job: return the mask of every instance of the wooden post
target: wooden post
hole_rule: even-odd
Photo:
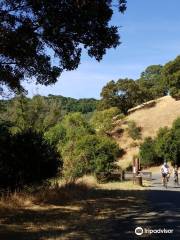
[[[138,184],[136,185],[142,186],[142,176],[139,175],[140,167],[140,159],[137,157],[133,157],[133,183]]]
[[[137,177],[136,175],[136,181],[135,181],[137,185],[142,186],[142,176],[138,175]]]

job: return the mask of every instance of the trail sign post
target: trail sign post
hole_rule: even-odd
[[[137,183],[135,184],[142,186],[142,176],[139,175],[140,167],[140,161],[138,157],[134,157],[133,160],[133,165],[132,163],[133,169],[132,168],[133,174],[133,183]]]

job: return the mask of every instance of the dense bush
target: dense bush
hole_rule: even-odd
[[[170,146],[172,141],[171,137],[172,139],[172,134],[171,129],[169,129],[166,127],[162,128],[160,128],[155,139],[155,150],[158,156],[162,158],[166,161],[169,161],[170,159]]]
[[[167,85],[169,92],[171,96],[178,100],[180,99],[180,56],[177,56],[174,60],[167,63],[163,68],[163,72],[165,80],[165,84]]]
[[[77,148],[78,144],[77,143],[81,138],[87,135],[91,135],[95,134],[95,132],[86,120],[82,113],[70,113],[64,117],[62,121],[45,133],[45,138],[51,143],[55,144],[57,148],[59,153],[62,155],[64,164],[63,165],[63,174],[67,181],[73,181],[78,177],[82,176],[84,173],[88,171],[88,169],[87,165],[83,166],[85,164],[85,160],[83,164],[82,161],[81,156],[79,156]]]
[[[129,121],[128,124],[128,130],[127,128],[129,136],[134,140],[140,139],[141,137],[141,128],[139,127],[137,127],[136,123],[133,121]]]
[[[62,154],[64,161],[64,171],[63,171],[65,178],[72,181],[79,177],[83,176],[83,175],[88,173],[97,174],[101,172],[109,173],[113,170],[115,161],[116,161],[116,157],[119,151],[118,147],[115,142],[110,139],[106,137],[100,137],[96,135],[85,135],[80,138],[75,142],[70,141],[65,145],[63,149]]]
[[[53,147],[43,139],[41,135],[30,130],[18,134],[13,136],[6,130],[1,126],[0,131],[1,132],[0,137],[0,187],[13,189],[20,188],[24,185],[30,185],[36,183],[41,183],[42,181],[55,176],[59,173],[62,165],[62,162],[54,147]]]
[[[151,138],[149,137],[144,140],[144,141],[140,146],[140,151],[139,155],[140,155],[141,166],[148,167],[153,165],[157,165],[162,162],[162,158],[160,158],[157,154],[155,150],[155,141]]]
[[[156,151],[158,155],[159,156],[163,158],[164,160],[169,161],[174,165],[175,164],[180,165],[180,118],[176,119],[178,120],[175,120],[171,129],[165,128],[160,129],[156,138]]]
[[[54,126],[53,127],[48,130],[50,131],[45,132],[44,136],[45,138],[49,143],[57,146],[61,140],[61,142],[64,142],[65,141],[66,135],[66,130],[64,126],[63,126],[61,122],[60,122]]]
[[[176,164],[180,166],[180,118],[177,118],[173,123],[172,128],[170,129],[166,127],[162,128],[160,128],[157,135],[154,140],[150,138],[145,139],[144,143],[140,146],[140,156],[142,165],[147,166],[155,164],[161,163],[164,161],[169,161],[174,165]]]
[[[166,143],[169,153],[168,155],[169,159],[172,163],[172,164],[176,164],[180,166],[180,118],[178,118],[173,122],[172,129],[170,131],[169,137],[167,143]]]
[[[102,133],[107,133],[107,131],[109,131],[113,129],[113,118],[119,116],[121,118],[124,116],[122,115],[118,115],[120,112],[118,108],[114,107],[101,111],[95,111],[90,120],[90,122],[94,128],[95,128],[97,132]]]
[[[62,121],[46,133],[45,134],[46,139],[52,143],[56,144],[59,151],[63,158],[63,174],[66,180],[73,181],[87,173],[109,172],[113,167],[117,154],[119,150],[115,142],[111,139],[107,137],[97,135],[95,131],[89,124],[81,113],[72,113],[67,115],[66,115]]]
[[[57,124],[53,127],[48,130],[44,135],[47,140],[52,144],[54,144],[61,147],[69,141],[75,140],[82,136],[86,135],[87,134],[94,134],[95,132],[94,130],[86,120],[84,115],[80,113],[76,112],[78,113],[70,113],[64,116],[63,120]]]

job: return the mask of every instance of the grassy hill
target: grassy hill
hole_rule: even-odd
[[[119,159],[119,165],[124,168],[128,166],[132,161],[133,155],[137,154],[139,150],[139,146],[143,139],[148,136],[153,137],[155,136],[160,127],[164,127],[166,126],[170,127],[175,119],[180,116],[180,101],[175,100],[169,96],[165,96],[154,101],[154,104],[149,104],[147,103],[137,107],[135,109],[131,109],[130,114],[123,121],[119,121],[115,129],[121,128],[123,131],[121,135],[114,134],[114,137],[118,143],[120,147],[124,149],[125,153],[121,159]],[[141,128],[142,139],[138,140],[133,140],[129,135],[127,131],[128,125],[128,121],[134,121],[137,125],[137,126]]]

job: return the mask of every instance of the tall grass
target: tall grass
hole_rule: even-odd
[[[92,186],[86,182],[79,180],[78,182],[74,183],[58,183],[45,186],[28,188],[21,191],[16,191],[12,193],[7,191],[7,192],[2,193],[0,197],[0,209],[13,209],[29,207],[36,204],[51,204],[62,203],[74,200],[85,198],[89,192],[92,188]]]

